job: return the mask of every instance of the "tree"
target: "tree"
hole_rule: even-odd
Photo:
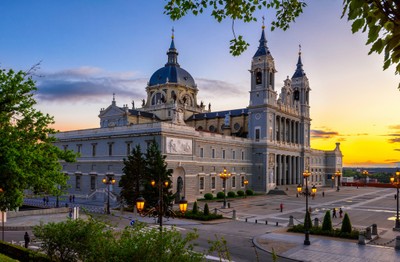
[[[333,229],[332,224],[331,215],[329,210],[327,210],[325,214],[322,226],[322,230],[325,231],[332,231]]]
[[[234,38],[230,42],[230,53],[236,57],[245,51],[249,45],[244,39],[242,35],[235,36],[234,22],[238,20],[247,23],[257,21],[257,18],[253,16],[255,11],[262,8],[273,9],[276,11],[276,20],[272,21],[271,26],[272,31],[276,28],[280,28],[284,30],[288,29],[291,22],[294,22],[297,17],[303,12],[303,8],[306,6],[306,2],[295,0],[251,0],[237,1],[225,0],[169,0],[164,9],[164,13],[169,16],[172,20],[178,20],[186,15],[190,12],[194,15],[202,14],[206,9],[211,9],[211,16],[219,22],[226,19],[232,19],[232,31]]]
[[[124,164],[123,170],[123,174],[119,183],[119,185],[121,188],[120,197],[130,206],[134,206],[137,198],[140,196],[140,189],[142,185],[145,178],[146,165],[146,161],[142,152],[140,145],[137,145],[132,151],[128,158],[123,160]]]
[[[205,203],[204,208],[204,215],[207,216],[210,214],[209,207],[207,203]]]
[[[351,233],[352,231],[352,226],[350,220],[350,219],[347,213],[345,213],[342,223],[341,230],[342,233]]]
[[[115,245],[115,240],[111,229],[105,224],[90,218],[86,220],[79,219],[75,220],[69,219],[66,222],[42,224],[33,228],[33,232],[36,238],[40,239],[42,243],[41,248],[53,261],[102,261],[106,262],[108,257],[110,257],[110,250],[108,247]]]
[[[145,177],[143,183],[145,187],[142,193],[143,196],[150,205],[151,206],[156,206],[160,198],[161,189],[160,188],[161,186],[163,193],[162,195],[163,199],[163,210],[167,210],[166,208],[170,205],[174,197],[171,191],[172,185],[171,177],[172,175],[172,170],[167,168],[167,164],[165,161],[166,156],[162,155],[155,140],[153,140],[149,145],[146,152],[145,157],[146,164],[145,171]],[[155,188],[151,187],[151,181],[155,181],[156,185]],[[165,182],[169,182],[167,186],[165,186]]]
[[[195,201],[192,208],[192,212],[193,214],[197,214],[198,212],[198,208],[197,201]]]
[[[348,20],[352,21],[352,32],[354,33],[360,31],[364,32],[368,31],[368,38],[366,44],[372,44],[369,54],[374,53],[374,52],[379,54],[384,53],[384,60],[383,69],[386,70],[389,66],[393,64],[396,66],[395,71],[396,75],[400,73],[400,1],[384,0],[343,0],[344,10],[343,8],[342,18],[347,14]],[[400,89],[400,83],[398,88]]]
[[[177,20],[185,16],[190,12],[194,15],[202,14],[206,10],[211,10],[211,16],[219,22],[226,19],[232,19],[232,29],[234,38],[230,42],[230,53],[236,57],[246,50],[249,44],[245,41],[241,35],[236,36],[234,29],[234,23],[238,20],[246,23],[256,21],[254,14],[257,9],[272,9],[276,11],[276,16],[270,27],[272,32],[276,27],[286,31],[289,26],[303,11],[306,6],[306,2],[295,0],[245,0],[241,1],[221,0],[169,0],[164,7],[164,13],[169,16],[172,20]],[[352,32],[354,33],[360,30],[368,33],[368,38],[366,44],[372,44],[369,54],[373,53],[384,54],[384,58],[383,69],[385,70],[391,65],[396,65],[395,73],[400,74],[400,5],[399,1],[387,0],[343,0],[343,6],[342,19],[347,13],[347,19],[352,22]]]
[[[57,132],[48,126],[55,122],[52,117],[39,111],[34,108],[36,102],[33,96],[37,89],[31,75],[31,70],[27,72],[20,71],[16,73],[12,70],[1,69],[0,74],[0,187],[2,189],[0,195],[0,210],[12,210],[22,205],[25,188],[37,192],[41,192],[49,194],[57,193],[59,189],[58,185],[62,187],[66,185],[67,177],[61,173],[61,166],[58,160],[63,160],[71,162],[75,160],[75,156],[71,151],[65,150],[63,151],[52,144],[55,140],[53,135]]]

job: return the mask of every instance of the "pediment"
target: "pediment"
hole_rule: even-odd
[[[125,114],[125,111],[122,109],[116,106],[111,105],[106,109],[100,113],[99,117],[101,118],[108,117],[120,116]]]

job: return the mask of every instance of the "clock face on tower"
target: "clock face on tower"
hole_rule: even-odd
[[[259,120],[261,118],[261,114],[260,113],[256,113],[255,115],[255,119]]]
[[[336,165],[341,165],[342,164],[342,160],[341,157],[338,157],[336,163],[338,164]]]

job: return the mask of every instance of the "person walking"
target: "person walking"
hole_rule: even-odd
[[[332,213],[332,218],[337,218],[336,212],[336,208],[333,208]]]
[[[24,237],[25,244],[25,248],[28,248],[30,240],[30,236],[29,236],[28,232],[25,232]]]
[[[283,203],[281,203],[280,206],[280,212],[283,212]]]
[[[342,208],[339,209],[339,214],[340,218],[342,218],[343,212]]]

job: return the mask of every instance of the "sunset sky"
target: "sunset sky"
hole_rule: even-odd
[[[241,34],[251,45],[241,57],[232,57],[229,53],[229,41],[232,37],[231,21],[217,23],[207,14],[196,17],[191,15],[173,23],[163,12],[164,0],[88,0],[84,1],[58,0],[1,0],[0,5],[0,67],[26,70],[40,61],[40,69],[36,72],[38,109],[55,117],[55,129],[70,130],[99,127],[98,111],[110,105],[113,93],[116,94],[117,105],[130,104],[133,99],[138,106],[146,95],[145,88],[150,76],[167,62],[166,52],[169,47],[172,26],[175,30],[175,45],[179,52],[178,63],[194,77],[199,89],[198,100],[206,104],[211,103],[213,111],[247,107],[249,100],[251,59],[257,48],[261,32],[261,17],[266,16],[266,32],[269,48],[274,58],[277,71],[275,88],[280,91],[286,76],[292,76],[296,67],[299,43],[302,48],[302,60],[312,89],[310,97],[312,124],[312,148],[332,150],[339,141],[344,157],[344,165],[357,167],[380,166],[399,167],[400,160],[400,92],[397,88],[400,78],[392,68],[382,72],[383,57],[375,54],[368,56],[369,47],[365,45],[367,35],[360,33],[352,35],[350,22],[340,18],[342,10],[342,0],[307,1],[308,5],[299,19],[286,31],[276,30],[271,33],[268,26],[273,17],[273,12],[264,10],[256,14],[258,22],[247,24],[235,22],[235,34]]]

